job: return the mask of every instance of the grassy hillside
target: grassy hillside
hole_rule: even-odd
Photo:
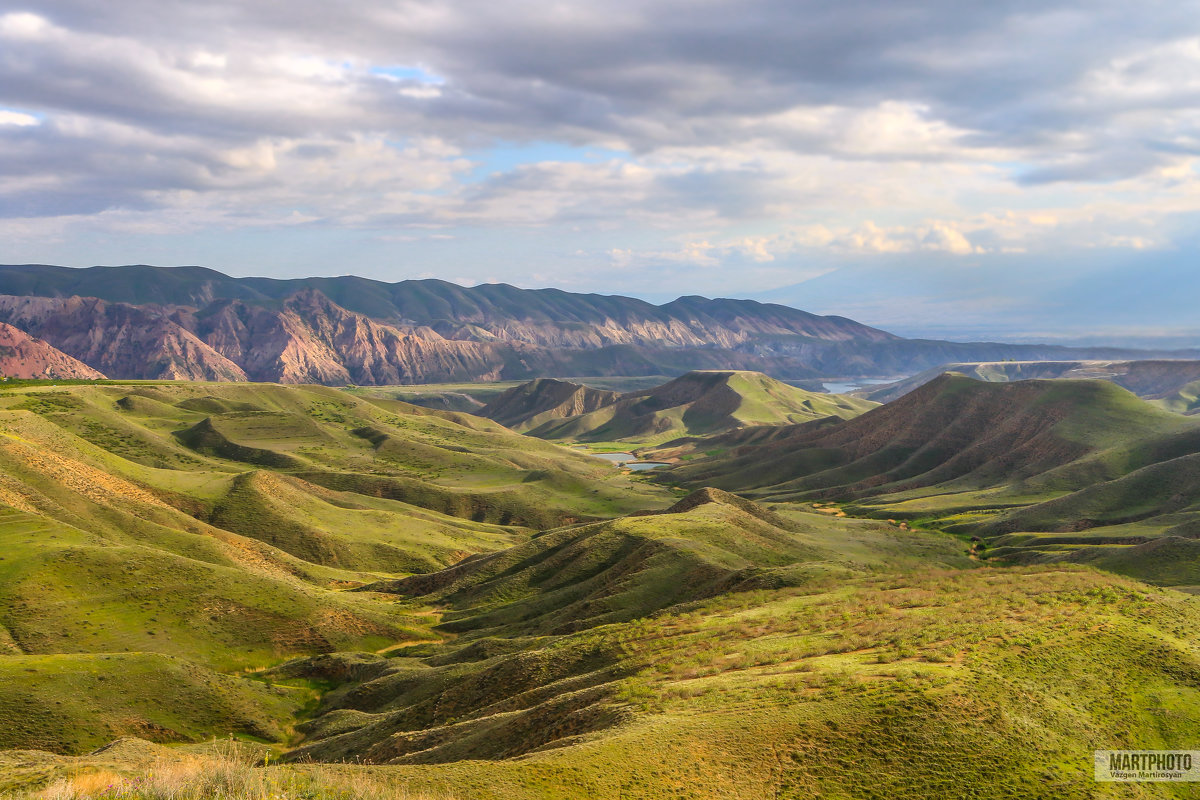
[[[309,728],[319,739],[302,753],[355,753],[400,767],[374,772],[413,790],[463,797],[784,797],[947,798],[964,796],[1070,798],[1131,796],[1091,782],[1093,748],[1185,746],[1196,729],[1200,662],[1180,634],[1198,618],[1194,601],[1091,572],[1039,570],[921,571],[790,590],[724,596],[643,621],[604,627],[529,646],[518,653],[441,666],[438,657],[406,660],[380,676],[344,689],[325,729]],[[1170,786],[1143,785],[1137,797],[1174,797]],[[495,760],[527,752],[520,760]]]
[[[551,419],[526,431],[531,436],[551,440],[569,440],[583,442],[615,442],[633,445],[652,445],[685,436],[704,435],[752,425],[778,425],[798,423],[826,417],[850,418],[874,406],[869,402],[847,397],[810,392],[783,383],[756,372],[726,371],[694,371],[656,388],[627,394],[615,402],[592,412],[562,419]]]
[[[621,398],[617,392],[600,390],[586,385],[552,379],[537,379],[512,388],[499,395],[478,411],[479,415],[493,420],[513,430],[522,432],[568,417],[591,413],[617,402]]]
[[[24,384],[0,390],[0,654],[0,663],[39,658],[37,676],[18,683],[28,697],[61,697],[61,729],[78,722],[76,738],[37,734],[27,726],[11,726],[5,746],[34,746],[53,739],[58,750],[77,751],[117,734],[154,732],[161,740],[188,740],[204,732],[251,731],[250,719],[275,739],[283,738],[296,707],[242,678],[215,675],[277,662],[299,654],[386,647],[431,638],[428,614],[375,594],[344,591],[382,578],[434,571],[470,555],[508,547],[542,528],[669,504],[670,494],[641,483],[635,484],[589,458],[518,436],[486,420],[349,395],[329,388],[240,384],[119,384],[57,386]],[[153,715],[154,696],[136,682],[113,681],[107,694],[66,700],[110,659],[134,658],[148,681],[171,681],[170,675],[205,676],[195,690],[196,710],[168,719]]]
[[[990,556],[1026,560],[1072,560],[1101,565],[1157,583],[1192,586],[1199,575],[1188,541],[1166,547],[1146,546],[1160,537],[1190,539],[1200,527],[1200,428],[1194,420],[1160,410],[1107,381],[1058,380],[990,384],[948,374],[887,405],[849,422],[736,432],[709,442],[715,455],[674,468],[664,479],[694,485],[714,485],[766,499],[840,500],[851,513],[919,521],[964,535],[981,537]]]
[[[333,673],[359,673],[349,684],[326,696],[316,719],[300,727],[308,742],[289,757],[326,761],[356,758],[379,763],[440,763],[465,759],[510,757],[634,720],[638,711],[620,699],[631,688],[623,682],[641,671],[653,656],[625,638],[658,611],[735,593],[758,600],[783,586],[822,587],[857,578],[889,563],[890,568],[973,565],[953,538],[904,531],[885,523],[831,519],[814,513],[775,512],[717,490],[696,491],[665,512],[546,532],[527,543],[496,554],[476,558],[436,574],[365,587],[410,596],[445,609],[437,630],[456,635],[452,644],[407,649],[402,657],[337,664],[326,657],[295,662],[276,670],[284,677],[327,678]]]
[[[486,405],[503,393],[529,382],[517,380],[483,383],[457,383],[423,384],[399,386],[377,386],[347,387],[346,392],[357,396],[399,400],[412,404],[435,409],[476,414]],[[669,381],[669,376],[649,375],[629,377],[598,376],[582,377],[566,377],[561,380],[586,385],[603,391],[628,392],[652,388]]]
[[[24,786],[47,784],[67,796],[102,797],[107,780],[125,796],[336,798],[743,798],[1172,797],[1171,784],[1097,785],[1090,778],[1093,748],[1186,748],[1200,721],[1200,662],[1188,634],[1200,620],[1197,599],[1078,567],[982,568],[955,538],[878,521],[837,518],[786,505],[770,509],[707,489],[661,513],[551,531],[496,555],[477,558],[440,573],[372,588],[404,593],[443,609],[440,640],[375,654],[339,653],[300,658],[258,674],[275,686],[322,687],[321,701],[304,722],[284,765],[256,769],[227,756],[154,751],[131,743],[84,758],[1,754],[0,773]]]
[[[220,674],[182,659],[151,653],[122,653],[98,655],[79,654],[0,657],[0,748],[38,749],[52,752],[87,753],[130,733],[150,741],[165,742],[204,738],[217,730],[267,742],[281,742],[295,717],[315,692],[301,689],[276,690],[260,682]]]
[[[1180,413],[1192,413],[1198,408],[1197,397],[1200,392],[1200,360],[1142,360],[1134,361],[1094,360],[1072,361],[1010,361],[952,363],[929,369],[903,380],[858,393],[868,399],[883,403],[892,401],[949,371],[979,380],[993,382],[1039,379],[1107,380],[1163,408]]]
[[[371,585],[367,589],[435,599],[437,605],[447,607],[440,629],[459,633],[469,630],[499,636],[556,633],[641,617],[670,605],[739,588],[776,585],[819,572],[839,574],[852,559],[844,554],[849,541],[881,526],[868,524],[860,531],[843,523],[838,532],[843,539],[830,544],[828,522],[813,514],[793,520],[718,490],[702,489],[663,512],[547,531],[520,546],[472,559],[438,573]]]
[[[0,752],[0,789],[49,787],[47,797],[458,798],[1021,798],[1174,797],[1172,784],[1105,785],[1092,782],[1093,749],[1189,748],[1200,725],[1200,598],[1075,564],[1012,564],[1065,557],[1163,583],[1192,584],[1190,464],[1200,446],[1197,421],[1151,408],[1111,384],[1082,382],[987,384],[951,377],[853,419],[737,428],[712,438],[713,455],[672,471],[674,481],[702,475],[765,501],[703,487],[681,499],[562,448],[514,434],[489,421],[319,388],[185,385],[22,388],[0,396],[0,652],[0,746],[55,750]],[[1124,527],[1126,544],[1026,543],[1053,522],[1081,538]],[[214,732],[257,744],[223,750],[194,744]],[[130,741],[84,756],[101,741],[123,735],[184,747]],[[1176,534],[1131,538],[1156,524],[1176,526]],[[844,517],[832,497],[852,512],[895,519]]]

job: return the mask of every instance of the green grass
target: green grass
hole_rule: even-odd
[[[296,767],[306,775],[382,777],[407,790],[490,798],[651,797],[1046,797],[1172,797],[1179,788],[1166,785],[1098,786],[1091,781],[1092,749],[1187,748],[1200,720],[1200,662],[1189,640],[1200,606],[1185,596],[1084,569],[917,569],[811,581],[798,587],[727,594],[642,619],[528,643],[526,650],[479,660],[402,659],[382,675],[343,687],[326,707],[330,728],[309,727],[314,741],[298,754],[332,758],[356,756],[397,767]]]
[[[495,636],[530,635],[562,632],[641,617],[683,601],[741,588],[781,585],[821,574],[839,575],[883,560],[889,541],[909,546],[913,537],[883,522],[833,522],[818,514],[794,512],[784,516],[717,492],[701,492],[680,502],[673,512],[556,529],[538,536],[529,542],[437,574],[378,584],[372,588],[416,597],[447,608],[440,629],[457,633],[469,631]],[[923,563],[969,564],[953,537],[926,534],[921,541],[932,545],[922,552]]]
[[[518,436],[486,420],[349,394],[334,389],[247,384],[90,384],[8,386],[0,396],[0,647],[2,658],[85,659],[151,653],[191,669],[230,672],[275,664],[298,655],[347,650],[374,650],[439,638],[428,629],[434,618],[389,596],[344,591],[369,582],[438,570],[473,554],[498,550],[526,540],[538,529],[670,504],[672,493],[628,478],[586,456]],[[135,682],[113,686],[113,699],[148,712],[154,698]],[[223,730],[211,715],[179,729],[185,737]],[[104,731],[138,731],[109,720],[72,746],[91,746]],[[54,697],[72,682],[54,682],[45,671],[45,694]],[[7,746],[37,745],[17,729]],[[88,711],[67,703],[63,719]]]
[[[1172,784],[1100,785],[1090,779],[1093,749],[1189,748],[1200,725],[1200,598],[1100,571],[1122,571],[1151,582],[1200,585],[1190,527],[1188,419],[1168,429],[1124,398],[1068,419],[1079,390],[1032,399],[1012,431],[1049,416],[1029,439],[995,439],[1042,468],[1024,475],[1019,462],[946,468],[952,448],[904,445],[880,457],[868,446],[934,430],[958,437],[968,429],[942,415],[935,427],[863,426],[863,420],[806,426],[804,436],[847,436],[806,454],[780,426],[749,428],[708,443],[687,466],[698,474],[731,457],[743,476],[748,445],[771,457],[759,480],[802,464],[862,479],[889,473],[840,508],[897,520],[837,517],[806,503],[774,502],[801,490],[783,480],[753,487],[764,503],[705,488],[678,501],[674,490],[631,479],[589,456],[516,435],[484,420],[319,387],[164,385],[40,387],[6,393],[0,403],[0,619],[0,745],[57,752],[0,752],[0,789],[65,798],[654,798],[1153,798],[1179,795]],[[1069,531],[993,530],[987,544],[914,525],[979,531],[1023,512],[1060,524],[1086,514],[1105,524]],[[197,742],[231,734],[250,744],[226,752]],[[85,753],[115,736],[171,743],[169,748],[129,740],[90,756]],[[1129,484],[1083,495],[1071,482]],[[972,386],[954,383],[954,402],[971,401]],[[835,449],[861,447],[852,470]],[[984,403],[984,416],[999,429],[1008,424]]]
[[[298,689],[274,689],[260,682],[217,673],[181,659],[154,653],[124,653],[120,654],[9,656],[0,659],[0,748],[37,749],[71,754],[86,753],[125,735],[163,743],[198,741],[217,731],[269,742],[281,742],[287,735],[293,718],[313,693]]]
[[[582,526],[542,535],[510,552],[423,579],[431,593],[415,599],[447,607],[442,640],[393,651],[391,657],[343,654],[299,659],[257,675],[297,699],[316,686],[324,696],[298,728],[300,744],[284,766],[236,772],[240,797],[396,796],[498,798],[994,797],[1171,797],[1170,785],[1098,786],[1090,778],[1092,749],[1187,747],[1200,719],[1200,664],[1189,633],[1200,623],[1200,600],[1080,567],[986,568],[970,560],[955,538],[867,520],[836,518],[788,505],[767,509],[710,491],[682,503],[671,513]],[[179,797],[214,797],[217,767],[183,773],[161,752],[154,763],[115,760],[103,754],[70,762],[31,758],[0,770],[22,786],[53,785],[85,797],[99,780],[113,782],[129,797],[152,797],[167,783]],[[633,541],[656,556],[612,560],[608,537]],[[748,578],[716,590],[697,579],[699,566]],[[561,592],[591,582],[572,609]]]
[[[687,462],[655,479],[693,486],[714,485],[766,500],[840,500],[851,515],[909,520],[969,537],[981,537],[990,544],[986,556],[1024,563],[1072,561],[1097,564],[1164,585],[1192,586],[1197,570],[1175,561],[1191,551],[1185,546],[1137,549],[1147,537],[1188,538],[1200,530],[1200,424],[1195,419],[1161,410],[1107,381],[1060,380],[986,383],[959,376],[945,376],[884,407],[847,422],[779,430],[751,429],[713,438],[715,455]],[[1128,548],[1122,556],[1081,550],[1097,544]],[[1121,527],[1133,522],[1148,526],[1133,541]]]
[[[82,532],[45,523],[35,517],[11,511],[0,519],[4,558],[0,565],[0,623],[19,652],[40,654],[152,651],[188,658],[222,670],[273,662],[293,653],[361,646],[424,636],[425,620],[401,614],[368,596],[341,593],[300,579],[286,570],[287,561],[272,562],[266,548],[257,552],[227,539],[228,551],[213,550],[214,562],[139,545],[122,545],[91,540]]]

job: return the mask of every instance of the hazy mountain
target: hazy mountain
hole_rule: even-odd
[[[755,299],[804,307],[819,313],[840,312],[911,337],[1017,342],[1046,341],[1076,344],[1155,348],[1195,347],[1200,341],[1193,300],[1199,287],[1193,263],[1169,248],[1161,251],[1088,250],[1045,263],[1019,254],[991,253],[971,255],[967,263],[953,264],[925,253],[873,258],[837,267],[803,282],[758,294]]]

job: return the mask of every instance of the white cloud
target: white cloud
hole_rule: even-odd
[[[307,0],[284,4],[231,0],[110,3],[58,0],[0,16],[0,152],[0,212],[12,230],[52,229],[60,239],[183,234],[209,229],[326,226],[404,251],[436,241],[420,230],[441,230],[438,256],[476,262],[506,236],[541,235],[569,262],[562,271],[607,268],[662,270],[733,265],[767,276],[809,257],[848,258],[928,253],[959,261],[983,253],[1048,253],[1060,248],[1164,248],[1181,235],[1179,218],[1200,211],[1196,161],[1200,154],[1200,6],[1192,0],[1146,8],[1101,1],[1083,11],[1076,5],[898,0],[882,15],[877,4],[713,0],[700,12],[682,0],[614,0],[603,7],[535,4],[532,0],[365,3],[336,7]],[[612,160],[561,157],[494,166],[486,150],[497,142],[618,151]],[[513,258],[513,276],[555,273],[552,265]]]
[[[36,41],[48,38],[55,32],[54,28],[45,18],[29,12],[12,12],[0,16],[0,36],[7,39]]]
[[[920,235],[920,249],[944,252],[959,255],[965,255],[982,252],[982,248],[974,247],[963,233],[947,223],[941,222],[934,223]]]
[[[38,125],[40,121],[34,115],[10,110],[0,109],[0,126],[30,127]]]

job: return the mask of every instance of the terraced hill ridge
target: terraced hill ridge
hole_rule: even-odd
[[[786,384],[758,372],[709,370],[691,372],[655,388],[627,393],[590,412],[563,418],[553,415],[536,425],[531,424],[534,418],[528,417],[522,425],[528,435],[542,439],[587,442],[615,442],[645,445],[689,435],[707,435],[750,425],[783,425],[830,417],[846,418],[855,416],[873,407],[872,403],[854,398],[806,391]],[[515,395],[506,404],[511,410],[523,395]],[[526,406],[531,412],[539,406],[531,403]]]
[[[1200,469],[1200,421],[1158,409],[1108,381],[1038,380],[994,384],[947,374],[888,404],[850,421],[737,431],[704,443],[716,454],[673,467],[663,479],[694,485],[713,485],[767,500],[836,500],[858,513],[914,520],[982,538],[992,557],[1089,562],[1160,583],[1189,586],[1200,584]]]

